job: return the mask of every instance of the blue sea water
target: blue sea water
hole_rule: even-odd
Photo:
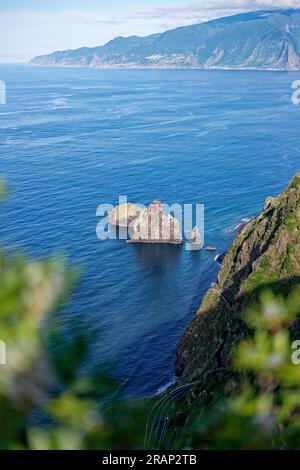
[[[0,106],[0,173],[8,178],[10,189],[10,200],[0,207],[0,242],[7,247],[23,247],[31,257],[45,257],[62,248],[72,265],[80,267],[81,276],[68,307],[61,312],[66,339],[78,328],[88,336],[89,352],[80,367],[91,374],[103,363],[115,363],[114,370],[120,380],[122,393],[133,396],[153,394],[174,379],[174,362],[178,339],[194,315],[203,295],[216,276],[219,267],[209,252],[188,252],[183,247],[167,246],[131,246],[120,240],[99,241],[96,236],[96,207],[102,203],[117,204],[119,195],[127,195],[131,202],[147,203],[158,198],[167,203],[205,203],[205,243],[216,245],[220,252],[226,249],[234,235],[229,229],[237,224],[241,218],[259,213],[267,195],[276,195],[286,186],[300,165],[299,148],[300,107],[291,104],[292,82],[300,77],[297,73],[209,71],[104,71],[84,69],[53,69],[8,65],[0,65],[0,77],[7,85],[7,104]]]

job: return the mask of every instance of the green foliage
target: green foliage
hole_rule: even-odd
[[[72,339],[63,337],[59,325],[59,309],[64,306],[75,278],[74,270],[68,269],[63,257],[55,257],[44,262],[31,261],[21,254],[10,256],[0,250],[0,333],[1,349],[5,344],[6,354],[6,364],[0,364],[0,406],[1,414],[0,449],[82,449],[137,448],[142,447],[145,418],[143,404],[116,404],[112,407],[108,405],[118,390],[115,382],[101,374],[94,377],[87,377],[77,373],[78,367],[87,352],[87,345],[84,337],[80,332]],[[4,186],[0,186],[0,197],[5,195]]]
[[[207,409],[203,410],[199,413],[195,410],[182,431],[177,446],[181,447],[188,442],[192,448],[205,449],[300,449],[300,366],[293,363],[292,358],[297,351],[292,348],[293,340],[292,330],[300,311],[300,289],[296,288],[287,298],[277,296],[267,291],[262,294],[259,306],[252,307],[246,315],[246,320],[252,332],[251,337],[239,345],[234,354],[233,367],[236,373],[235,380],[235,387],[236,391],[218,400]]]
[[[1,416],[0,449],[79,449],[138,448],[142,446],[143,431],[145,420],[143,404],[119,404],[112,407],[100,405],[105,401],[109,402],[117,390],[115,382],[102,376],[88,377],[76,374],[77,367],[87,352],[85,338],[78,334],[73,340],[66,343],[57,331],[57,316],[53,314],[63,306],[74,275],[66,269],[64,261],[58,258],[42,262],[29,261],[23,256],[8,257],[2,252],[0,256],[0,340],[5,343],[7,351],[7,364],[0,366],[0,402]],[[55,344],[55,354],[48,346]],[[39,415],[39,420],[34,419],[32,415]]]

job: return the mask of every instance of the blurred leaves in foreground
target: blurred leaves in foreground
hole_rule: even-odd
[[[103,377],[90,377],[78,374],[77,369],[87,351],[85,339],[77,335],[71,342],[59,332],[59,322],[54,313],[63,306],[72,283],[73,274],[66,270],[64,260],[57,258],[42,262],[27,261],[23,256],[7,257],[1,252],[0,257],[0,339],[6,346],[6,364],[0,366],[0,408],[1,414],[0,449],[75,449],[128,448],[139,447],[144,424],[139,405],[119,404],[108,407],[100,406],[105,401],[116,392],[114,380]]]
[[[88,351],[84,335],[77,333],[70,340],[60,326],[59,311],[65,304],[74,281],[75,273],[66,267],[65,260],[59,257],[40,262],[28,260],[24,255],[8,255],[0,250],[0,353],[5,353],[6,364],[0,364],[0,449],[76,449],[137,448],[141,446],[144,424],[140,404],[121,404],[117,403],[112,406],[103,406],[104,401],[110,402],[117,390],[115,382],[111,379],[99,374],[95,377],[87,376],[78,372],[81,363]],[[0,198],[5,196],[4,186],[0,186]]]
[[[143,447],[145,426],[149,409],[143,401],[136,403],[119,402],[108,406],[103,403],[108,396],[113,396],[116,390],[114,382],[103,375],[92,377],[79,374],[78,366],[87,352],[87,346],[83,336],[79,334],[73,339],[65,338],[57,326],[58,311],[68,298],[75,275],[67,269],[64,260],[58,257],[42,262],[31,261],[20,255],[9,256],[0,251],[0,340],[6,347],[7,365],[0,365],[0,449],[137,449]],[[292,363],[292,343],[296,333],[295,323],[300,311],[300,290],[295,290],[286,298],[275,296],[270,292],[263,293],[260,305],[252,308],[246,316],[251,334],[248,340],[241,343],[233,355],[232,368],[235,375],[235,385],[219,399],[204,409],[192,403],[185,420],[175,429],[168,425],[167,434],[170,447],[180,449],[286,449],[300,448],[300,366]],[[0,185],[0,198],[4,198],[5,190]],[[168,444],[161,442],[162,447]]]
[[[187,445],[197,449],[300,449],[300,370],[300,343],[294,342],[294,336],[297,331],[297,319],[300,313],[300,291],[298,287],[286,298],[275,296],[270,290],[262,293],[260,305],[251,308],[246,315],[248,325],[252,333],[249,339],[239,345],[233,355],[233,369],[235,373],[235,387],[230,386],[230,379],[226,386],[232,391],[199,413],[195,410],[185,426],[177,443],[179,447]]]

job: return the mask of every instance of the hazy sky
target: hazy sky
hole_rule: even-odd
[[[0,0],[0,62],[27,62],[34,56],[60,50],[85,46],[93,46],[100,45],[119,35],[127,36],[132,34],[145,35],[155,32],[160,32],[177,26],[195,23],[218,17],[246,11],[261,9],[300,7],[300,0],[206,0],[200,1],[184,0],[15,0]]]

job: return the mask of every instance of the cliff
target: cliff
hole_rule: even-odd
[[[127,38],[119,37],[102,46],[91,48],[85,48],[57,52],[32,59],[31,65],[107,68],[180,68],[203,69],[260,69],[293,70],[300,69],[300,9],[278,10],[260,11],[236,15],[202,23],[178,28],[159,34],[155,34],[145,37],[132,36]]]
[[[261,215],[246,225],[230,248],[222,264],[217,280],[208,291],[195,317],[181,339],[178,347],[177,360],[177,372],[183,383],[201,379],[200,392],[209,388],[212,377],[222,379],[222,375],[230,363],[230,354],[234,345],[248,332],[242,319],[248,307],[257,301],[262,290],[267,287],[283,294],[287,294],[295,284],[300,281],[300,171],[294,178],[288,188],[276,198],[268,197]]]

